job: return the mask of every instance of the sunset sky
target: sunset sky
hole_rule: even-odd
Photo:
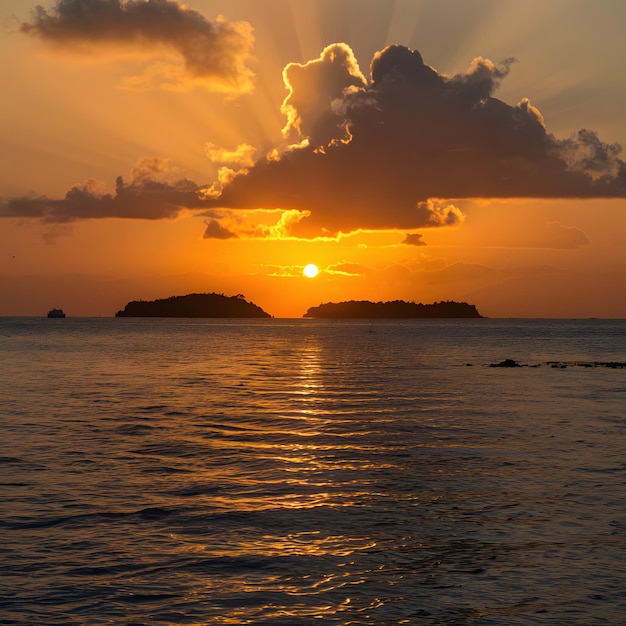
[[[44,315],[51,307],[62,307],[68,315],[112,315],[131,299],[152,299],[194,292],[240,293],[275,317],[301,317],[308,307],[324,302],[355,299],[471,302],[487,317],[626,317],[626,157],[620,147],[626,144],[626,2],[619,0],[192,0],[185,4],[170,0],[42,0],[40,7],[23,0],[0,0],[1,107],[0,126],[0,315]],[[302,268],[311,262],[320,268],[317,277],[305,278]]]

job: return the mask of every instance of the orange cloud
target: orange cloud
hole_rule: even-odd
[[[345,126],[338,135],[338,130],[342,125],[342,116],[334,108],[352,88],[366,88],[367,82],[349,45],[338,43],[327,46],[322,52],[319,58],[304,64],[290,63],[283,69],[283,78],[285,86],[289,92],[281,107],[281,112],[288,118],[282,132],[286,136],[306,137],[309,144],[315,149],[329,144],[337,140],[346,140],[348,136]]]
[[[365,276],[370,273],[368,269],[362,265],[354,263],[350,263],[342,262],[344,263],[335,264],[326,268],[325,272],[332,275],[339,275],[349,277],[358,277]]]
[[[209,142],[205,143],[205,152],[207,156],[214,164],[219,165],[235,166],[239,168],[245,168],[254,165],[255,161],[254,157],[257,150],[252,146],[248,144],[240,144],[233,150],[226,149]]]
[[[269,239],[283,239],[291,237],[295,225],[308,216],[308,213],[295,210],[288,210],[276,209],[270,210],[240,211],[236,212],[230,211],[209,211],[205,214],[209,219],[205,220],[206,227],[203,237],[207,239],[223,239],[237,237],[248,239],[258,238]],[[273,223],[266,223],[273,217]]]

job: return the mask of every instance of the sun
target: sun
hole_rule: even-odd
[[[305,276],[309,278],[314,278],[319,272],[319,271],[318,267],[314,264],[308,264],[304,267],[303,272],[304,276]]]

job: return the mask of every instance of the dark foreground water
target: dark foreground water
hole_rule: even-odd
[[[626,368],[626,321],[467,320],[445,321],[395,321],[66,319],[0,318],[0,624],[228,624],[621,625],[626,623]],[[529,366],[516,368],[488,367],[508,358]]]

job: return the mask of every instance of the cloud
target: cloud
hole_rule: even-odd
[[[278,221],[273,225],[266,225],[262,224],[258,225],[251,231],[247,233],[250,236],[279,239],[291,236],[294,226],[309,215],[306,211],[301,211],[294,209],[288,210],[280,211]]]
[[[619,158],[621,146],[601,142],[593,131],[583,130],[565,140],[558,140],[548,131],[541,114],[526,98],[512,106],[492,96],[512,68],[513,58],[497,64],[482,58],[474,59],[466,72],[449,78],[424,63],[420,53],[401,46],[390,46],[373,56],[370,82],[365,84],[346,43],[326,47],[320,58],[303,65],[287,65],[284,78],[289,94],[282,107],[289,119],[284,131],[300,140],[297,149],[288,149],[272,159],[261,160],[225,185],[216,205],[232,208],[281,206],[310,211],[310,217],[299,224],[297,232],[305,236],[359,229],[407,229],[459,225],[463,216],[457,208],[443,212],[430,198],[594,197],[626,197],[626,164]]]
[[[547,217],[555,211],[561,213],[563,219],[585,219],[579,212],[581,208],[576,208],[576,202],[569,201],[538,203],[544,207],[535,206],[535,201],[528,205],[526,200],[514,200],[497,202],[491,201],[488,206],[477,206],[472,208],[468,205],[468,211],[472,217],[471,222],[466,229],[459,233],[455,244],[463,246],[471,245],[483,248],[512,249],[577,250],[592,243],[590,238],[584,230],[571,224],[567,224]],[[594,202],[596,212],[601,204]],[[568,203],[570,208],[568,217]]]
[[[326,274],[339,275],[347,277],[359,277],[368,275],[370,273],[368,269],[362,265],[355,263],[341,263],[329,266],[324,270]]]
[[[35,9],[31,21],[21,24],[21,31],[51,46],[82,54],[86,51],[99,55],[133,49],[153,55],[155,62],[147,67],[143,76],[126,79],[124,86],[140,89],[155,87],[179,87],[199,84],[211,91],[230,93],[251,92],[253,75],[248,66],[254,39],[251,26],[245,22],[230,22],[220,16],[214,21],[208,20],[201,12],[173,0],[57,0],[54,9],[49,12],[40,5]],[[182,62],[182,66],[157,60],[165,52],[172,53]]]
[[[591,241],[584,231],[574,227],[565,226],[558,222],[554,221],[546,222],[545,229],[545,237],[546,247],[561,249],[577,249],[582,246],[590,244]]]
[[[346,93],[353,89],[365,88],[367,83],[349,46],[345,44],[340,43],[328,46],[323,50],[319,58],[303,64],[291,63],[283,69],[283,78],[285,86],[289,92],[282,105],[281,111],[288,118],[282,132],[286,136],[306,137],[309,144],[318,149],[323,146],[348,139],[347,131],[343,123],[340,104]]]
[[[262,157],[247,143],[228,151],[208,142],[204,151],[217,167],[217,179],[208,185],[173,178],[165,161],[142,160],[131,173],[129,184],[119,177],[114,195],[95,189],[92,183],[73,186],[63,199],[40,197],[16,198],[0,203],[0,217],[36,217],[53,222],[103,217],[172,218],[186,210],[204,210],[206,238],[245,237],[331,237],[361,230],[413,230],[460,226],[465,216],[452,199],[533,197],[558,198],[626,197],[626,167],[618,144],[603,143],[593,131],[584,129],[566,139],[557,139],[549,132],[540,112],[526,98],[512,106],[492,96],[513,67],[513,58],[497,64],[483,58],[474,59],[466,72],[448,77],[425,64],[419,52],[395,45],[374,54],[368,82],[348,45],[339,43],[326,47],[319,57],[303,64],[289,63],[282,74],[288,94],[283,103],[285,147],[274,147]],[[169,0],[131,1],[124,4],[110,0],[60,0],[51,16],[42,8],[24,30],[53,41],[131,41],[139,45],[168,44],[186,52],[186,33],[202,48],[210,39],[217,59],[232,52],[220,37],[221,30],[197,12]],[[559,239],[561,247],[584,245],[586,234],[560,226],[550,226],[543,238]],[[232,216],[262,210],[280,215],[274,223],[251,224]],[[193,71],[211,73],[211,53],[206,66],[184,57]],[[222,66],[239,73],[241,56]],[[404,242],[418,246],[421,239],[410,234]],[[155,17],[139,21],[138,15]]]
[[[486,236],[480,243],[484,247],[508,248],[513,249],[541,249],[564,250],[575,250],[592,243],[590,239],[586,233],[578,228],[564,225],[557,221],[548,221],[542,225],[520,224],[515,224],[515,229],[508,232],[499,231]]]
[[[583,129],[568,139],[558,143],[560,151],[563,158],[574,171],[585,172],[595,180],[602,179],[612,179],[620,176],[624,177],[624,163],[618,158],[623,148],[617,143],[611,144],[603,143],[595,132]]]
[[[114,194],[107,193],[103,183],[91,179],[70,189],[63,199],[52,199],[45,196],[14,198],[0,202],[0,217],[39,218],[46,222],[53,223],[69,222],[81,219],[108,218],[158,219],[174,218],[187,209],[197,209],[207,206],[202,189],[192,181],[185,179],[173,179],[168,160],[157,157],[141,158],[130,172],[130,182],[126,183],[121,176],[117,177]]]
[[[226,239],[237,238],[237,234],[229,230],[214,219],[209,219],[205,221],[206,228],[202,238],[209,239],[219,239],[224,240]]]
[[[407,245],[419,246],[423,246],[427,245],[425,241],[424,242],[422,238],[422,234],[416,233],[407,233],[405,239],[400,243]]]
[[[308,216],[307,212],[302,212],[295,210],[284,210],[280,209],[268,210],[261,209],[246,211],[221,211],[211,210],[203,212],[202,215],[207,218],[205,222],[206,227],[203,238],[210,239],[225,239],[232,238],[253,239],[257,238],[268,239],[280,239],[291,238],[294,226]]]
[[[251,167],[255,162],[254,157],[257,149],[248,144],[240,144],[233,150],[229,150],[209,142],[204,145],[207,156],[213,164],[218,165],[242,168]]]
[[[443,207],[438,201],[430,199],[425,201],[417,203],[416,209],[416,213],[420,218],[424,227],[429,227],[458,226],[464,221],[465,216],[459,208],[452,204]]]

